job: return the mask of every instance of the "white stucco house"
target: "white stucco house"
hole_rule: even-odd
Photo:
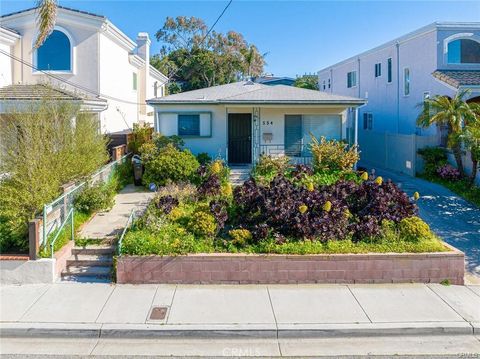
[[[417,126],[416,120],[421,110],[421,104],[425,98],[436,95],[444,95],[452,97],[461,89],[471,90],[468,101],[480,101],[480,22],[436,22],[320,70],[318,74],[319,87],[321,92],[368,98],[368,103],[360,109],[359,141],[363,156],[378,164],[383,164],[406,173],[415,174],[415,143],[408,136],[415,136],[415,141],[430,145],[446,144],[446,129],[435,126],[425,129]]]
[[[32,50],[36,35],[36,8],[29,9],[1,16],[0,39],[0,84],[1,90],[0,105],[8,100],[9,104],[26,100],[23,95],[30,91],[37,93],[42,90],[37,84],[48,84],[64,94],[69,94],[75,98],[84,98],[90,101],[105,102],[104,108],[91,109],[98,113],[101,129],[107,133],[125,130],[132,127],[135,122],[153,122],[153,109],[146,104],[146,99],[164,95],[167,78],[150,65],[150,41],[148,33],[140,32],[134,42],[104,16],[59,6],[55,29],[38,50]],[[21,86],[29,86],[29,90],[22,90]]]
[[[167,136],[178,135],[184,139],[186,147],[196,154],[206,152],[213,158],[220,157],[227,161],[229,165],[249,165],[255,162],[261,154],[276,156],[287,155],[297,162],[309,161],[310,153],[308,146],[311,134],[317,137],[324,136],[331,139],[345,140],[352,144],[356,142],[355,128],[356,124],[356,107],[365,103],[363,99],[298,88],[284,85],[271,86],[250,81],[243,81],[151,99],[146,102],[155,108],[155,131]]]

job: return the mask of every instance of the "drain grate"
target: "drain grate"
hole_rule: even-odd
[[[163,320],[166,318],[167,310],[168,312],[168,307],[164,307],[159,306],[155,307],[152,307],[149,318],[151,320]]]

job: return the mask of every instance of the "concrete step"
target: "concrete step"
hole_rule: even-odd
[[[72,254],[75,255],[114,255],[115,253],[116,248],[115,246],[105,245],[89,245],[85,247],[74,247],[72,250]]]
[[[111,255],[95,255],[75,254],[70,257],[67,261],[67,266],[103,266],[101,267],[108,266],[112,266],[113,260]]]
[[[65,271],[62,272],[62,279],[66,277],[72,276],[79,277],[88,277],[101,278],[110,279],[111,275],[112,267],[102,266],[68,266]]]

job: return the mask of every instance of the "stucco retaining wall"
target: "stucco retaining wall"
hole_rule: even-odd
[[[58,279],[61,273],[66,267],[66,261],[71,255],[72,249],[74,245],[74,241],[69,241],[68,243],[55,253],[54,258],[43,258],[35,260],[28,260],[25,258],[17,258],[14,256],[2,256],[0,259],[0,284],[4,285],[17,284],[53,283]]]
[[[453,247],[450,252],[408,254],[352,254],[318,255],[266,255],[244,254],[195,254],[183,256],[122,256],[117,259],[117,283],[146,283],[221,284],[290,283],[394,283],[407,282],[438,283],[447,279],[453,284],[463,285],[464,281],[464,254]]]

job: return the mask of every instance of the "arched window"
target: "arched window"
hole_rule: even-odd
[[[448,63],[455,64],[463,63],[466,64],[471,64],[480,63],[480,43],[474,40],[468,39],[458,39],[448,43]]]
[[[63,32],[59,30],[54,30],[48,37],[40,48],[37,49],[37,62],[36,66],[39,70],[56,71],[71,71],[71,44],[67,35]]]

